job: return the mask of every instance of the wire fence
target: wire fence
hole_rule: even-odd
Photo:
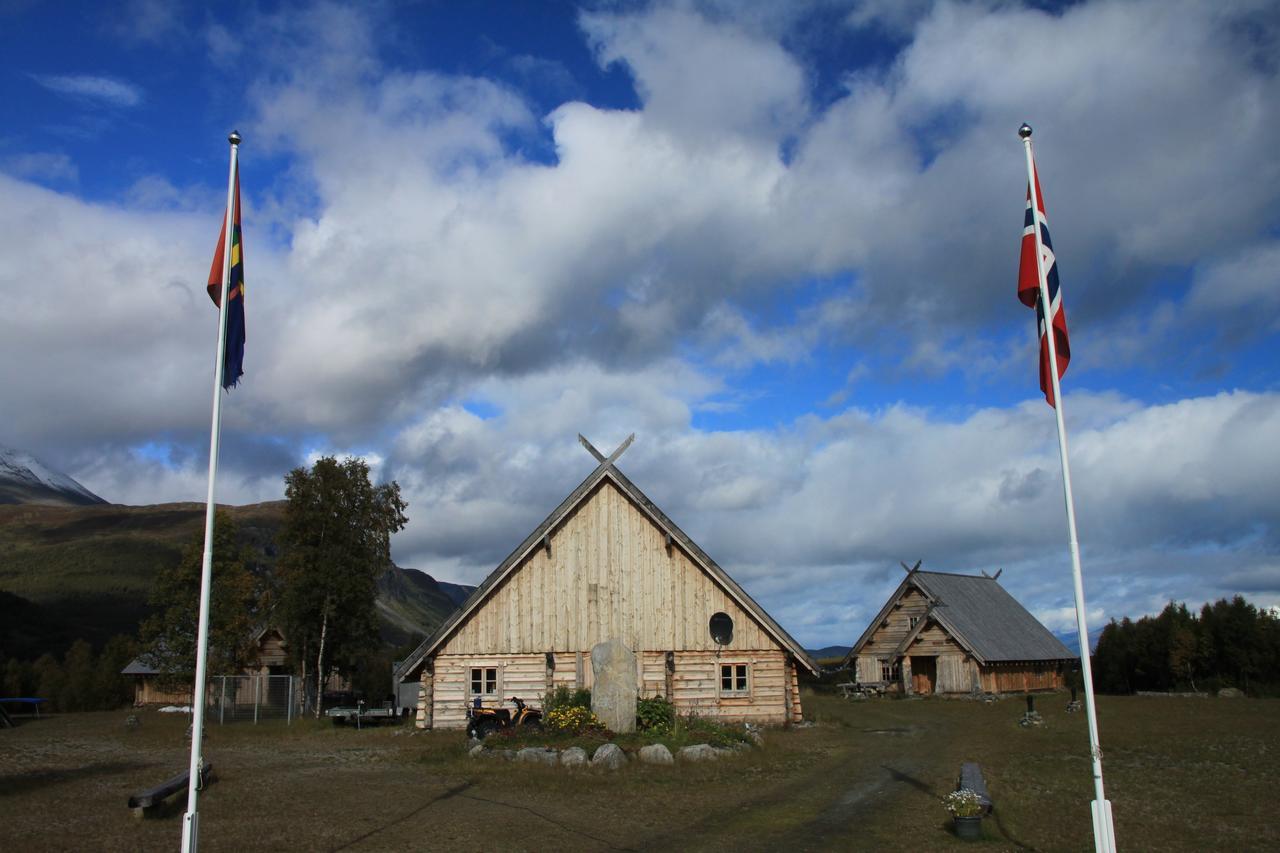
[[[215,720],[220,724],[280,720],[290,723],[299,715],[294,675],[258,675],[254,676],[214,676],[209,679],[208,702],[206,709],[206,719],[211,722]]]

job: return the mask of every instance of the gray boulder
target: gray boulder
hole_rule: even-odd
[[[719,758],[719,755],[715,748],[707,744],[697,744],[684,747],[678,751],[677,756],[680,760],[693,762],[700,761],[715,760]]]
[[[481,743],[477,742],[469,748],[468,755],[472,758],[477,758],[482,756],[485,751],[485,746]]]
[[[614,743],[606,743],[597,748],[591,759],[591,767],[612,770],[620,768],[626,765],[628,760],[624,751]]]
[[[646,764],[667,765],[674,764],[674,758],[668,748],[664,745],[659,743],[646,746],[640,749],[638,753],[638,757],[641,762]]]
[[[559,759],[561,766],[568,767],[582,767],[587,765],[588,759],[586,751],[580,747],[575,746],[567,749],[562,752]]]
[[[1240,689],[1232,687],[1226,687],[1219,690],[1217,694],[1219,698],[1243,698],[1245,694]]]
[[[550,766],[556,766],[559,762],[559,754],[557,750],[551,748],[537,747],[525,747],[516,752],[515,761],[525,763],[538,763]]]
[[[592,710],[606,728],[617,733],[627,733],[636,731],[637,671],[635,653],[619,639],[614,638],[594,646],[591,651],[591,659],[594,681],[592,689]]]

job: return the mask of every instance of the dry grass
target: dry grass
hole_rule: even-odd
[[[461,734],[389,728],[360,731],[311,724],[212,727],[204,750],[219,778],[201,799],[202,850],[541,850],[944,849],[957,846],[938,799],[952,787],[961,760],[982,762],[997,810],[985,823],[987,849],[1091,850],[1088,804],[1091,794],[1084,718],[1064,713],[1062,696],[1040,698],[1045,729],[1019,729],[1020,699],[987,705],[945,700],[844,702],[831,696],[806,696],[806,710],[820,722],[815,728],[768,733],[766,747],[720,763],[663,768],[634,765],[615,776],[468,759]],[[1100,706],[1107,779],[1122,849],[1231,850],[1280,848],[1280,823],[1270,810],[1280,783],[1278,701],[1103,698]],[[0,850],[173,850],[180,837],[184,797],[160,820],[136,821],[125,806],[128,796],[186,767],[185,719],[145,712],[139,730],[125,730],[125,712],[60,716],[0,732]]]

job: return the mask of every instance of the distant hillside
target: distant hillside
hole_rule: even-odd
[[[97,644],[118,633],[134,635],[141,620],[151,612],[147,602],[157,570],[180,560],[182,547],[202,529],[205,507],[197,502],[137,507],[102,505],[78,507],[33,505],[0,506],[0,591],[11,592],[38,606],[73,635]],[[224,507],[239,524],[241,541],[265,567],[273,566],[275,557],[274,537],[283,517],[283,501],[242,507]]]
[[[426,636],[442,623],[476,587],[439,582],[427,574],[415,569],[403,569],[393,565],[379,580],[379,598],[377,604],[383,623],[382,638],[392,645],[402,645],[415,635]]]
[[[1054,636],[1060,640],[1073,654],[1078,655],[1080,650],[1079,637],[1078,631],[1074,630],[1055,632]],[[1096,648],[1104,626],[1097,626],[1088,631],[1088,635],[1091,654]]]
[[[93,493],[69,476],[45,465],[32,455],[0,444],[0,504],[32,504],[73,506],[105,504],[105,500]]]
[[[182,548],[202,529],[205,507],[197,502],[135,507],[101,504],[93,506],[0,505],[0,592],[11,593],[14,599],[0,599],[0,618],[9,630],[31,635],[33,641],[11,646],[6,637],[3,652],[17,656],[19,647],[60,652],[78,637],[98,645],[115,634],[136,635],[139,624],[152,611],[147,602],[157,570],[180,560]],[[401,644],[413,635],[429,635],[456,606],[453,594],[419,571],[392,569],[379,583],[378,609],[383,621],[382,636],[390,644]],[[224,508],[238,524],[240,543],[250,551],[259,570],[273,571],[277,555],[275,537],[284,519],[285,501]]]
[[[464,585],[440,581],[436,581],[439,588],[449,596],[454,603],[455,607],[461,606],[474,591],[478,587],[470,585]]]
[[[851,646],[834,645],[814,650],[806,650],[813,659],[818,660],[822,660],[836,658],[842,658],[848,654],[851,649]]]
[[[70,646],[77,638],[75,632],[42,607],[26,599],[8,592],[0,591],[0,648],[7,657],[28,660],[35,659],[49,649],[60,650]]]

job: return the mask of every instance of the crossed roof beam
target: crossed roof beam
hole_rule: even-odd
[[[587,439],[579,432],[578,437],[580,442],[589,453],[597,460],[600,468],[612,467],[613,463],[628,449],[635,439],[635,433],[630,434],[618,447],[612,454],[607,457],[603,454]]]

